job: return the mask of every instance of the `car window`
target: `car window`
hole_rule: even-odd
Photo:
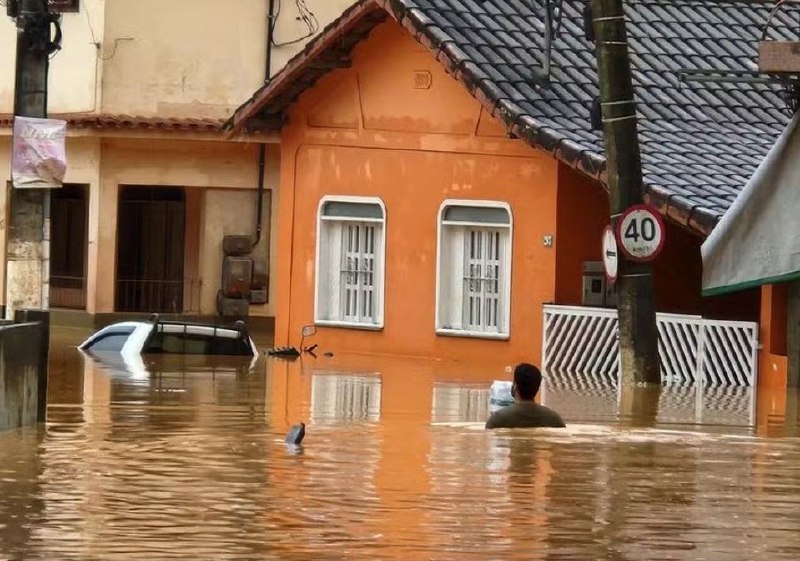
[[[234,330],[202,325],[185,325],[163,324],[159,326],[159,330],[165,333],[169,333],[182,334],[187,333],[191,335],[196,335],[208,337],[216,336],[218,337],[235,338],[239,338],[239,332]]]
[[[95,352],[106,351],[121,351],[123,347],[134,330],[133,328],[123,328],[106,333],[100,336],[87,346],[87,349]]]
[[[213,337],[213,329],[207,334],[199,334],[188,332],[175,332],[174,326],[163,326],[168,329],[160,330],[151,337],[143,351],[145,353],[221,355],[252,355],[252,350],[247,340],[239,337],[237,332],[229,331],[238,337]]]
[[[189,335],[167,334],[162,334],[161,343],[162,352],[177,354],[208,354],[209,342],[208,338]]]
[[[222,355],[252,355],[252,350],[250,347],[249,342],[241,338],[230,338],[218,337],[213,340],[213,354]]]

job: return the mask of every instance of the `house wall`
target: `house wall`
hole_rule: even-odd
[[[200,205],[199,227],[200,237],[196,267],[202,277],[201,314],[215,314],[215,295],[220,286],[222,254],[222,236],[230,234],[255,234],[257,184],[256,145],[220,142],[115,140],[106,139],[102,143],[102,163],[100,169],[98,196],[90,204],[90,247],[95,243],[96,251],[90,251],[89,276],[96,284],[88,293],[88,311],[96,313],[113,311],[116,249],[119,186],[130,185],[184,187],[189,194],[188,201],[195,199],[202,192],[201,201],[194,201],[194,208]],[[256,316],[273,316],[272,304],[263,306],[251,306],[250,314]],[[271,237],[265,237],[253,256],[268,258],[269,253],[266,241]],[[269,208],[264,209],[265,231],[270,229],[272,214]],[[274,185],[268,175],[266,188],[271,190]]]
[[[106,7],[102,111],[106,113],[217,118],[227,117],[263,83],[266,49],[267,2],[259,0],[173,0],[166,2],[159,0],[106,0]]]
[[[609,218],[608,199],[601,186],[547,156],[505,136],[505,132],[429,54],[392,21],[379,26],[354,51],[352,68],[331,72],[305,93],[290,111],[288,126],[283,130],[279,239],[279,263],[276,343],[297,344],[302,326],[314,322],[314,293],[316,281],[317,212],[320,199],[327,195],[380,196],[387,209],[387,241],[384,328],[378,332],[335,327],[321,328],[317,341],[322,348],[391,354],[470,359],[499,351],[520,359],[539,360],[541,340],[541,307],[542,303],[581,304],[584,261],[601,261],[600,238]],[[440,336],[435,333],[437,233],[437,220],[440,203],[449,198],[500,200],[510,204],[514,217],[510,340],[504,341]],[[665,249],[653,267],[658,311],[704,315],[721,319],[757,320],[760,296],[753,291],[722,298],[702,299],[700,295],[701,268],[700,239],[672,224],[668,224]],[[543,242],[546,236],[555,238],[552,248]]]
[[[268,0],[169,0],[80,0],[80,12],[62,14],[63,48],[52,58],[49,79],[49,112],[56,113],[102,112],[151,116],[190,117],[226,117],[261,85],[265,77],[266,37]],[[273,76],[319,32],[307,37],[308,29],[301,19],[296,2],[276,2],[275,34],[271,68]],[[16,29],[13,20],[3,17],[0,23],[0,113],[12,113],[13,105]],[[320,30],[338,16],[354,0],[306,0],[305,5],[316,18]]]
[[[448,357],[470,360],[501,352],[510,360],[536,360],[541,352],[541,303],[554,300],[555,250],[543,246],[543,236],[555,233],[557,164],[553,159],[505,137],[498,125],[483,113],[478,103],[442,70],[437,62],[393,23],[381,25],[353,53],[353,68],[332,72],[306,93],[293,110],[282,138],[278,292],[276,344],[297,343],[302,325],[314,321],[315,254],[318,203],[325,194],[380,196],[387,209],[386,236],[385,327],[379,331],[321,327],[315,339],[322,349],[340,351],[354,350],[388,354]],[[437,218],[443,200],[453,199],[500,200],[509,203],[514,216],[510,340],[503,341],[435,335],[435,318]]]
[[[215,296],[220,284],[222,255],[221,242],[225,234],[255,234],[257,190],[257,144],[209,142],[174,139],[113,139],[94,136],[71,136],[67,142],[68,169],[64,182],[89,185],[87,268],[87,312],[95,314],[114,312],[118,201],[120,185],[185,187],[187,196],[186,278],[201,278],[203,282],[200,298],[201,314],[215,314]],[[275,145],[268,149],[262,240],[254,255],[267,259],[276,252],[275,239],[271,234],[277,226],[272,204],[277,186],[279,152]],[[10,177],[10,136],[0,136],[0,177]],[[251,316],[274,316],[274,271],[271,271],[270,304],[250,306]],[[0,227],[0,243],[4,243],[6,230],[4,222]],[[0,288],[2,284],[4,262],[0,259]],[[1,203],[4,207],[5,190],[0,190]]]
[[[604,190],[595,182],[562,164],[559,164],[558,173],[557,225],[556,250],[557,259],[556,276],[556,294],[555,303],[567,305],[581,305],[583,296],[583,263],[587,261],[602,261],[601,240],[603,231],[609,222],[608,198]]]

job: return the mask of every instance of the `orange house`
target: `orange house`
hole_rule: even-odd
[[[465,0],[361,0],[347,11],[236,112],[228,123],[233,132],[281,130],[276,344],[298,344],[303,325],[318,325],[317,343],[324,349],[474,361],[501,352],[508,362],[541,359],[543,303],[584,304],[584,266],[601,261],[600,239],[609,217],[601,134],[591,127],[591,102],[597,91],[593,44],[583,38],[581,6],[565,2],[548,76],[534,68],[544,55],[538,12],[521,4],[490,0],[476,4]],[[659,311],[702,314],[725,319],[758,320],[761,295],[757,290],[720,298],[700,298],[700,244],[736,195],[736,189],[769,148],[774,136],[746,143],[753,156],[730,172],[725,162],[741,155],[742,145],[730,142],[742,125],[717,116],[726,104],[683,85],[665,57],[655,55],[667,46],[686,50],[687,24],[705,13],[680,9],[697,1],[629,4],[634,70],[639,104],[646,200],[668,217],[667,246],[654,267]],[[675,16],[667,25],[677,35],[668,39],[651,37],[643,22],[658,20],[663,8]],[[711,25],[723,26],[733,7],[717,2],[701,9],[717,14]],[[752,30],[737,27],[743,54],[749,48]],[[781,108],[768,115],[778,134]],[[741,96],[761,95],[755,88],[742,88]]]

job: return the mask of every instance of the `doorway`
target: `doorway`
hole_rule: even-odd
[[[50,264],[50,306],[54,308],[63,308],[83,310],[86,306],[86,255],[88,244],[88,185],[65,184],[60,188],[51,191],[50,230],[51,237]]]
[[[119,200],[117,239],[117,271],[115,307],[117,312],[183,313],[186,198],[184,188],[178,187],[123,186],[121,190]]]

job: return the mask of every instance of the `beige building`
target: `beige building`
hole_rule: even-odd
[[[49,115],[66,119],[70,125],[67,146],[68,170],[64,188],[52,191],[50,307],[82,310],[96,316],[117,312],[167,312],[213,316],[222,273],[222,237],[231,234],[256,236],[261,147],[265,145],[262,234],[252,256],[269,262],[270,278],[275,277],[273,221],[277,197],[278,137],[226,138],[220,130],[226,118],[263,82],[268,59],[273,74],[312,37],[348,5],[351,0],[273,0],[73,0],[73,9],[62,14],[63,48],[50,62]],[[12,19],[0,20],[0,177],[9,178],[16,31]],[[250,305],[250,316],[273,316],[273,286],[270,282],[267,303]],[[5,242],[7,220],[0,224],[0,242]],[[269,26],[268,9],[273,8],[273,30]]]

